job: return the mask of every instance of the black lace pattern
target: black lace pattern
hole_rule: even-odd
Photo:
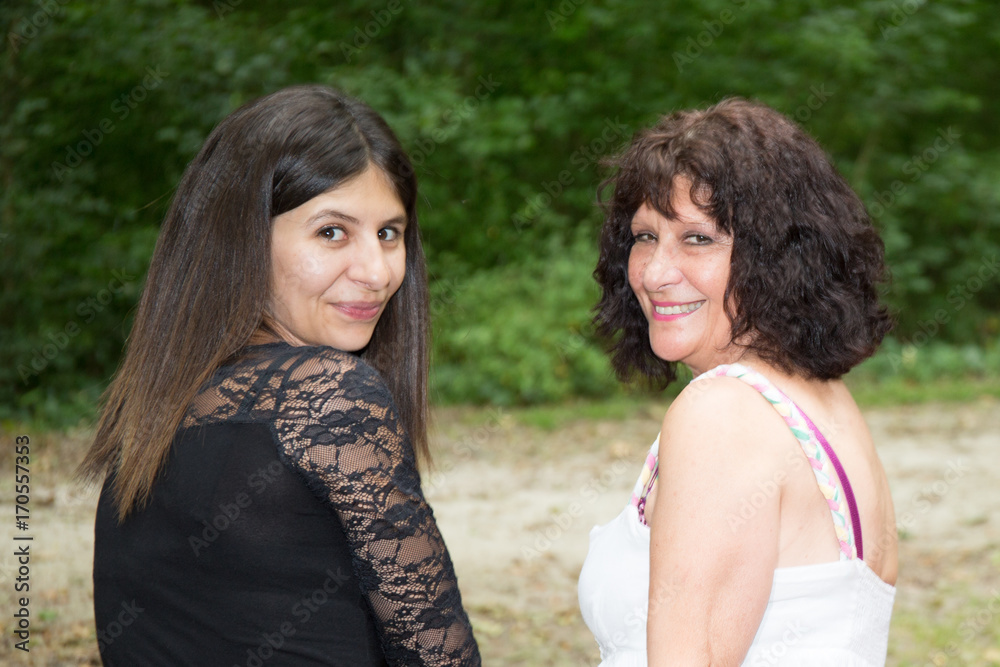
[[[453,565],[430,508],[423,495],[413,449],[386,386],[376,372],[356,356],[330,348],[292,346],[280,343],[249,348],[239,361],[220,370],[187,411],[185,427],[222,421],[267,422],[272,426],[283,462],[302,475],[310,489],[334,510],[341,522],[351,547],[354,570],[376,620],[386,659],[390,665],[481,665],[478,649],[460,596]]]

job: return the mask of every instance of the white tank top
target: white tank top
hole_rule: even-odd
[[[863,542],[850,488],[838,461],[830,481],[846,496],[854,521],[833,518],[842,550],[841,560],[812,565],[776,569],[767,606],[743,666],[792,665],[823,667],[872,667],[884,665],[895,588],[881,580],[856,553]],[[644,495],[656,473],[647,465],[638,481],[631,502],[609,523],[592,529],[588,554],[579,578],[578,595],[583,618],[595,636],[601,651],[601,667],[646,667],[646,620],[649,603],[649,527],[640,519]],[[811,460],[823,457],[805,443],[825,440],[799,408],[759,374],[736,364],[714,369],[696,379],[723,375],[739,378],[759,390],[785,418]],[[657,462],[659,438],[652,445],[646,462]]]

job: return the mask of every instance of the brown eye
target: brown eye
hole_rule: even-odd
[[[396,229],[391,227],[387,227],[382,229],[378,231],[378,238],[383,241],[393,241],[397,240],[400,236],[400,232]]]
[[[328,240],[335,241],[343,241],[346,236],[345,230],[339,227],[331,226],[327,226],[319,230],[318,235]]]

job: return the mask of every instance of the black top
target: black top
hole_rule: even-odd
[[[276,667],[280,665],[480,665],[479,651],[462,604],[451,560],[421,489],[413,451],[388,391],[376,372],[354,355],[324,347],[296,347],[277,343],[251,347],[235,363],[220,368],[190,407],[147,505],[118,526],[112,506],[111,479],[103,487],[97,513],[94,564],[94,602],[99,645],[105,665]]]

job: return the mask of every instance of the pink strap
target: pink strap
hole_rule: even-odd
[[[850,482],[834,450],[823,435],[804,411],[799,406],[799,410],[812,432],[816,437],[833,464],[845,494],[845,498],[850,511],[858,559],[863,559],[863,544],[859,512]]]

